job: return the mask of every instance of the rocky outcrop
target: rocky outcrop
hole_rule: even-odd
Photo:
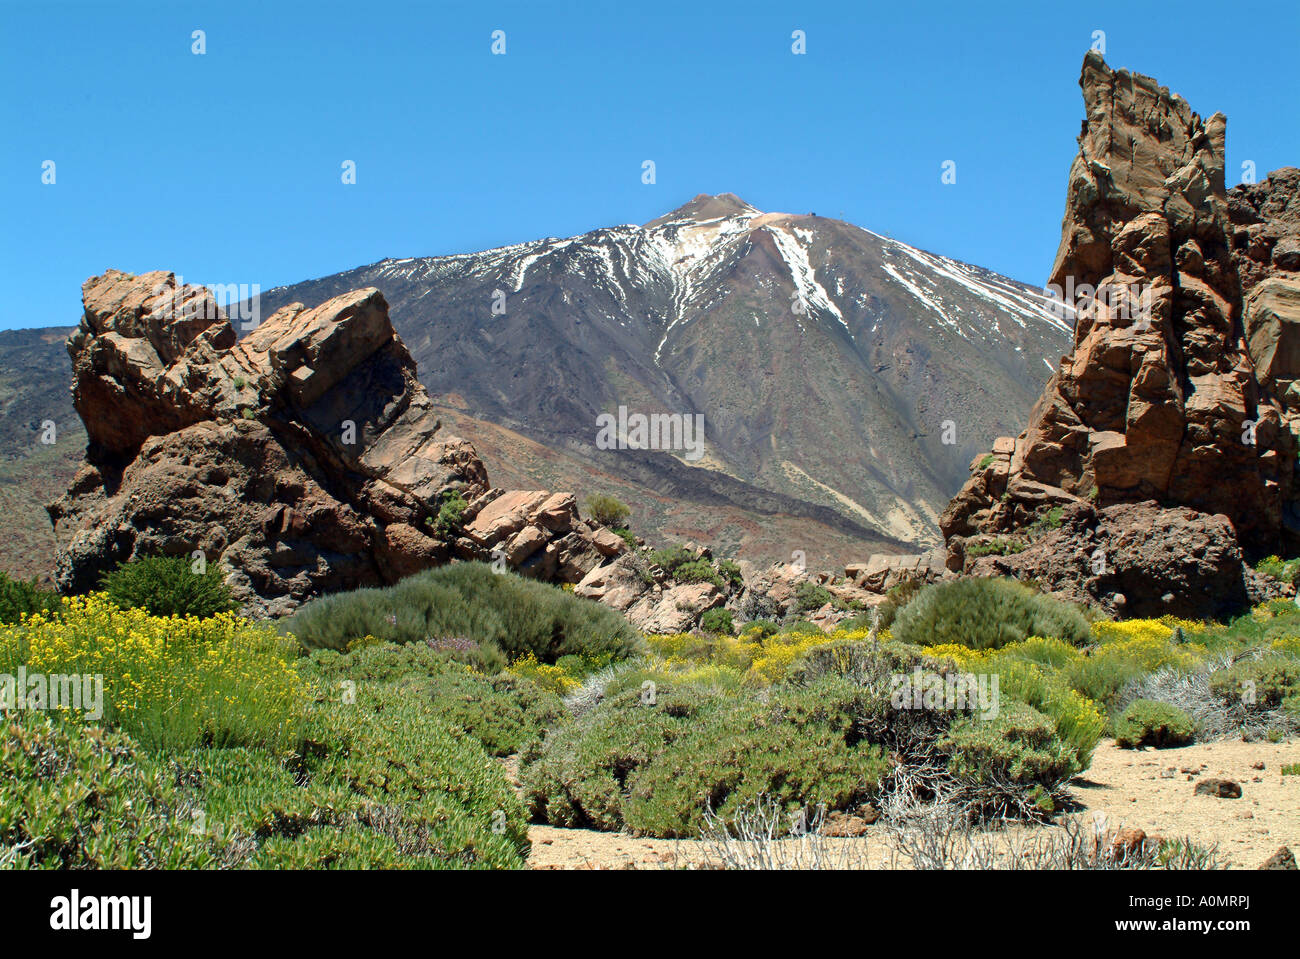
[[[569,494],[503,494],[536,505],[494,523],[485,517],[494,498],[485,470],[470,442],[443,434],[406,347],[394,332],[383,296],[374,288],[348,292],[310,311],[295,303],[276,312],[240,341],[206,289],[179,285],[172,273],[127,274],[110,270],[83,285],[84,318],[67,343],[74,370],[73,399],[89,433],[85,462],[67,493],[48,508],[58,542],[56,580],[65,591],[91,588],[116,562],[144,555],[195,555],[220,563],[247,612],[277,615],[318,593],[387,583],[455,557],[504,560],[517,567],[539,555],[551,558],[537,572],[576,581],[587,571],[587,557],[604,555]],[[434,521],[444,500],[455,493],[472,502],[465,537],[435,532]]]
[[[1099,606],[1112,616],[1156,617],[1167,614],[1191,618],[1226,615],[1243,606],[1286,594],[1290,588],[1257,575],[1244,562],[1234,527],[1224,515],[1209,515],[1187,508],[1168,508],[1152,502],[1116,504],[1098,509],[1087,503],[1075,503],[1063,509],[1060,526],[1033,539],[1019,551],[968,558],[965,571],[977,576],[1007,576],[1036,581],[1042,588],[1084,606]]]
[[[1288,167],[1273,172],[1261,183],[1239,185],[1228,192],[1229,211],[1232,222],[1232,247],[1243,289],[1243,322],[1249,353],[1262,385],[1281,399],[1284,419],[1292,435],[1300,435],[1300,168]],[[1292,503],[1287,503],[1284,519],[1288,528],[1300,530],[1300,516]]]
[[[1203,120],[1180,98],[1147,77],[1109,69],[1096,53],[1087,54],[1080,79],[1087,111],[1070,175],[1062,235],[1049,286],[1075,315],[1074,348],[1052,376],[1020,437],[999,439],[992,452],[973,461],[971,477],[940,518],[954,568],[972,568],[962,544],[971,535],[1020,532],[1053,511],[1105,518],[1106,529],[1126,520],[1138,524],[1117,535],[1129,542],[1160,535],[1162,509],[1182,508],[1182,531],[1216,543],[1229,534],[1249,552],[1272,551],[1280,547],[1284,510],[1291,493],[1297,442],[1286,425],[1274,378],[1259,375],[1243,335],[1242,296],[1224,179],[1225,120],[1220,113]],[[1123,593],[1135,608],[1168,593],[1158,570],[1144,565],[1161,550],[1153,539],[1152,551],[1124,552],[1111,561],[1139,564],[1122,575],[1135,577]],[[980,560],[1022,570],[1032,556]],[[1288,355],[1291,339],[1280,336],[1274,354]],[[1115,504],[1148,504],[1140,510],[1106,511]],[[1100,599],[1109,584],[1093,583],[1088,592]],[[1068,557],[1055,561],[1077,565],[1087,557]],[[1219,573],[1240,583],[1239,573],[1223,569]],[[1222,562],[1240,564],[1228,550]]]
[[[1236,263],[1244,294],[1248,296],[1255,286],[1269,277],[1281,275],[1294,280],[1300,272],[1300,167],[1285,167],[1273,172],[1262,182],[1235,186],[1227,194],[1233,256]]]

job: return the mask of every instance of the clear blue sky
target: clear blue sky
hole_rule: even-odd
[[[761,209],[837,216],[916,245],[1041,284],[1057,244],[1066,178],[1083,112],[1076,77],[1094,30],[1105,30],[1107,62],[1155,76],[1204,114],[1227,113],[1229,183],[1251,159],[1260,173],[1300,161],[1300,15],[1294,2],[1240,9],[1223,2],[1016,3],[736,2],[356,2],[0,2],[0,112],[1,328],[76,323],[81,281],[107,268],[176,270],[190,282],[280,285],[392,257],[462,252],[652,218],[703,192],[733,191]],[[940,184],[941,163],[957,162],[957,185]],[[506,31],[506,56],[491,55],[491,33]],[[344,160],[357,163],[357,185],[339,182]],[[806,31],[807,54],[790,53],[794,29]],[[190,53],[195,29],[206,30],[206,55]],[[641,184],[642,161],[657,163],[657,183]],[[56,161],[56,185],[40,182],[45,160]]]

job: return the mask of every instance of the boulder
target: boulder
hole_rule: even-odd
[[[1004,555],[985,555],[966,561],[966,571],[975,576],[1007,576],[1036,581],[1045,589],[1071,601],[1100,608],[1112,615],[1155,617],[1168,614],[1186,618],[1216,617],[1268,597],[1244,563],[1234,528],[1226,516],[1205,514],[1185,507],[1167,508],[1152,501],[1096,508],[1084,503],[1065,508],[1060,526],[1030,541],[1021,551]],[[964,549],[963,542],[954,542],[955,549]]]
[[[1194,794],[1220,798],[1236,799],[1242,797],[1242,788],[1237,782],[1220,778],[1207,778],[1197,782],[1194,788]]]
[[[722,605],[725,599],[723,592],[710,583],[676,584],[669,589],[646,594],[626,611],[627,618],[636,628],[648,633],[676,633],[688,631],[697,624],[703,612]]]

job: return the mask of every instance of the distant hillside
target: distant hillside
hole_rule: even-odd
[[[52,565],[55,538],[43,506],[66,490],[80,464],[87,434],[72,406],[70,394],[71,373],[70,362],[64,345],[72,327],[0,331],[0,508],[6,518],[5,536],[0,537],[0,569],[13,575],[47,577]],[[54,445],[42,444],[43,424],[48,420],[55,424]]]

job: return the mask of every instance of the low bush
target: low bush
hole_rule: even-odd
[[[952,774],[985,786],[1005,790],[1012,801],[1026,790],[1043,814],[1054,811],[1051,794],[1080,770],[1075,751],[1058,737],[1052,720],[1031,706],[1015,701],[1002,703],[996,718],[964,717],[955,721],[940,745],[949,755],[948,768]],[[995,793],[979,800],[989,813],[1001,814],[1005,808],[999,796]]]
[[[432,522],[433,529],[436,535],[443,539],[448,539],[458,534],[463,526],[463,514],[468,505],[460,491],[452,490],[444,496],[440,504],[436,518]]]
[[[649,555],[649,562],[653,565],[658,566],[671,576],[675,575],[676,571],[680,566],[696,561],[697,557],[695,553],[682,546],[672,546],[651,551]]]
[[[186,802],[156,765],[137,754],[137,744],[124,734],[59,722],[27,711],[0,717],[0,868],[81,869],[212,868],[223,863],[224,842],[193,833],[191,821],[198,808]]]
[[[562,657],[555,665],[538,662],[534,654],[530,653],[518,659],[508,667],[508,672],[558,696],[564,696],[579,688],[581,684],[579,680],[567,672],[564,663],[571,663],[579,658],[571,656]]]
[[[376,689],[414,698],[426,703],[439,721],[461,729],[480,742],[490,755],[503,756],[519,752],[544,735],[547,729],[569,718],[557,693],[521,673],[509,672],[488,677],[421,644],[405,646],[385,644],[363,647],[345,655],[328,650],[314,652],[303,669],[305,678],[318,680],[331,696],[340,696],[345,687],[361,698]],[[531,660],[538,670],[556,670]],[[566,692],[579,685],[571,680]]]
[[[587,499],[585,505],[587,515],[602,525],[611,528],[623,528],[630,516],[630,508],[612,495],[596,494]]]
[[[1146,746],[1161,748],[1186,745],[1193,741],[1195,730],[1194,723],[1186,712],[1168,704],[1146,700],[1136,700],[1129,705],[1116,722],[1116,744],[1123,748],[1140,748]]]
[[[568,654],[610,661],[638,653],[642,647],[641,636],[612,608],[574,596],[554,586],[510,574],[497,574],[485,563],[456,563],[412,575],[392,587],[364,589],[327,596],[305,605],[280,625],[309,649],[345,650],[350,642],[369,635],[392,643],[440,642],[438,637],[458,637],[455,654],[494,672],[531,652],[540,663],[551,663]]]
[[[722,577],[711,565],[708,561],[702,559],[680,564],[673,572],[673,578],[679,583],[709,583],[721,589],[725,584]]]
[[[12,579],[4,573],[0,571],[0,624],[17,624],[23,616],[29,616],[35,613],[49,613],[59,608],[60,600],[56,592],[39,587],[34,579],[28,582]]]
[[[878,612],[878,629],[890,629],[896,618],[899,611],[903,608],[924,588],[924,584],[919,580],[914,578],[908,578],[887,590],[885,598],[876,608]]]
[[[810,612],[819,609],[828,603],[834,603],[834,597],[825,587],[805,579],[797,585],[795,592],[795,605],[800,612]]]
[[[701,618],[700,626],[705,632],[720,633],[730,635],[734,633],[734,625],[731,611],[724,608],[714,608],[706,611]]]
[[[738,564],[730,560],[722,560],[717,565],[718,572],[728,584],[733,591],[739,591],[744,585],[743,574]]]
[[[1245,707],[1253,712],[1278,709],[1300,696],[1300,659],[1282,655],[1268,654],[1257,658],[1245,659],[1213,674],[1210,681],[1211,691],[1226,704]]]
[[[246,841],[248,865],[258,868],[520,868],[528,847],[523,809],[499,766],[473,738],[440,717],[432,700],[392,686],[359,686],[354,702],[345,701],[333,690],[313,704],[308,732],[288,757],[257,749],[201,749],[173,757],[175,779],[189,788],[204,811],[204,826],[209,832]]]
[[[1270,555],[1255,565],[1256,572],[1271,576],[1286,583],[1296,584],[1300,579],[1300,559],[1284,560],[1276,555]]]
[[[889,764],[883,750],[856,738],[841,699],[857,695],[851,684],[830,679],[824,688],[786,691],[766,704],[755,698],[726,696],[688,684],[664,681],[647,688],[630,688],[611,697],[548,740],[542,753],[524,769],[525,791],[534,817],[556,824],[612,830],[627,828],[655,836],[696,835],[707,804],[723,814],[759,794],[774,796],[790,811],[824,802],[836,810],[853,806],[873,796]]]
[[[974,649],[995,649],[1036,636],[1060,639],[1078,647],[1087,643],[1091,635],[1088,621],[1078,608],[1045,594],[1038,593],[1014,580],[1002,578],[967,578],[925,587],[898,614],[892,626],[892,635],[901,641],[922,645],[958,644]]]
[[[119,564],[117,569],[103,577],[102,589],[110,600],[123,609],[140,608],[155,616],[194,616],[202,618],[233,610],[235,606],[229,587],[224,583],[224,575],[217,564],[204,564],[201,572],[196,572],[189,557],[149,557]]]

